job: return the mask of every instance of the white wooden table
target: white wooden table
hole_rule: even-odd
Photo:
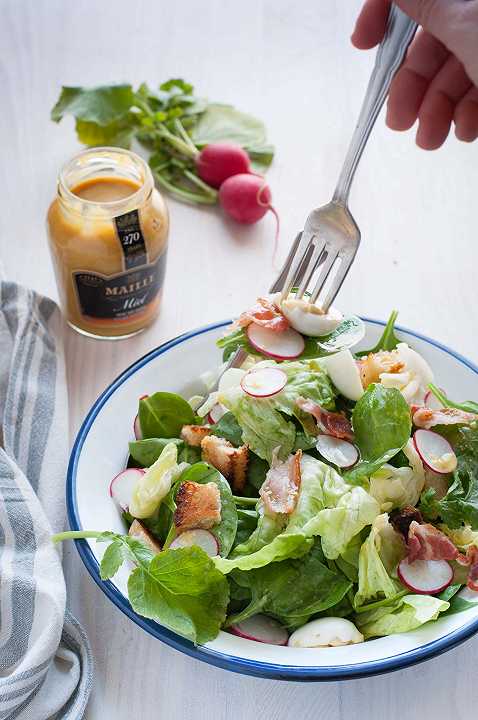
[[[203,94],[254,113],[265,120],[278,152],[269,176],[275,204],[281,214],[281,257],[309,210],[330,197],[372,63],[372,55],[353,50],[348,40],[360,0],[337,3],[332,0],[185,0],[174,2],[155,0],[0,0],[1,188],[0,238],[5,275],[56,298],[56,290],[45,237],[44,214],[53,195],[58,167],[78,149],[70,119],[57,127],[48,118],[61,84],[87,85],[121,81],[157,83],[171,77],[186,77]],[[66,563],[71,607],[87,628],[96,660],[95,688],[87,712],[87,720],[123,720],[138,717],[196,720],[358,718],[400,720],[422,717],[461,720],[476,717],[478,638],[426,664],[387,676],[341,683],[295,684],[249,678],[210,667],[171,650],[136,627],[111,604],[91,580],[73,548],[68,549]],[[461,145],[452,137],[440,152],[428,154],[415,148],[412,133],[392,134],[380,120],[362,162],[352,195],[352,208],[363,234],[363,245],[339,301],[341,309],[384,319],[393,307],[400,309],[400,321],[451,346],[478,362],[477,248],[476,225],[478,146]],[[271,216],[252,229],[226,223],[217,211],[194,209],[171,201],[172,231],[164,309],[158,322],[140,337],[117,343],[92,341],[69,333],[67,349],[72,437],[94,399],[117,374],[149,349],[187,329],[236,314],[268,286],[274,273],[271,263],[274,227]]]

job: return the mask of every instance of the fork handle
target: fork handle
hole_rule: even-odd
[[[358,120],[333,197],[333,201],[345,205],[347,204],[351,184],[357,167],[377,117],[382,107],[389,90],[393,78],[404,58],[409,45],[417,29],[417,24],[394,4],[391,5],[386,32],[376,54],[375,63],[367,89]]]

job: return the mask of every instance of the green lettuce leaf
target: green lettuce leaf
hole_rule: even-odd
[[[382,510],[388,511],[394,508],[401,508],[407,506],[416,506],[425,482],[425,475],[422,463],[412,441],[410,439],[403,450],[410,466],[395,467],[386,463],[382,468],[371,475],[369,492],[379,503]]]
[[[132,493],[129,511],[133,517],[140,519],[150,517],[155,513],[170,490],[172,485],[181,474],[183,469],[178,465],[177,458],[178,454],[176,444],[171,442],[166,445],[158,458],[137,481]]]
[[[257,527],[246,543],[235,548],[233,555],[230,559],[216,559],[216,566],[226,574],[234,569],[248,570],[264,566],[272,562],[294,557],[299,557],[309,550],[312,545],[314,527],[310,524],[323,504],[323,494],[322,487],[327,474],[334,471],[327,465],[309,456],[304,455],[301,460],[301,483],[296,507],[287,519],[280,515],[271,517],[265,514],[261,500],[258,504],[259,516]]]
[[[226,408],[232,412],[242,429],[243,442],[248,445],[254,453],[271,464],[274,450],[279,447],[279,458],[285,460],[290,454],[294,446],[296,430],[293,423],[285,419],[275,407],[272,400],[266,399],[259,400],[246,395],[239,389],[233,389],[220,394],[219,400]]]
[[[372,637],[382,636],[411,631],[432,620],[437,619],[440,613],[449,609],[450,603],[428,595],[406,595],[393,605],[389,606],[382,606],[374,610],[355,615],[355,623],[366,639]]]
[[[396,545],[396,563],[392,559],[392,552],[390,548],[386,548],[388,563],[395,567],[405,554],[403,541],[399,534],[395,532],[388,522],[388,516],[386,513],[375,518],[368,537],[362,545],[359,555],[358,589],[355,596],[354,605],[358,607],[372,601],[383,597],[387,599],[393,598],[403,587],[389,575],[392,568],[387,568],[381,556],[382,545]],[[389,525],[391,532],[385,532]]]
[[[308,415],[303,413],[296,404],[297,399],[303,396],[316,402],[325,408],[334,408],[335,393],[327,375],[316,362],[302,362],[280,363],[280,369],[287,374],[287,384],[281,392],[269,399],[246,396],[240,388],[234,387],[221,392],[218,400],[232,412],[242,430],[242,439],[254,453],[271,464],[274,450],[279,447],[279,459],[285,460],[295,447],[296,427],[294,423],[286,419],[283,415],[297,418],[302,425],[306,434],[315,433],[315,424]],[[264,361],[266,365],[275,365],[274,361]]]
[[[321,510],[316,517],[307,524],[305,530],[314,535],[320,535],[325,556],[330,559],[336,559],[345,551],[352,538],[365,527],[371,524],[380,511],[378,503],[361,487],[352,487],[341,496],[335,507]]]

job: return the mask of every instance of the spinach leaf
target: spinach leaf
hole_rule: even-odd
[[[357,316],[350,316],[345,318],[335,330],[326,336],[317,338],[319,348],[327,353],[334,353],[346,348],[350,348],[362,340],[365,334],[365,326],[363,321]]]
[[[430,382],[429,387],[435,397],[442,403],[443,407],[449,407],[465,411],[465,412],[476,413],[478,414],[478,403],[471,401],[466,401],[459,403],[454,402],[447,397],[438,387],[431,383]]]
[[[370,349],[357,352],[356,355],[360,357],[369,354],[378,352],[382,350],[389,351],[394,350],[400,341],[395,334],[395,323],[398,316],[398,311],[393,310],[386,325],[382,335],[376,345]]]
[[[139,401],[139,418],[141,430],[144,439],[156,438],[177,438],[184,424],[193,424],[195,421],[195,416],[193,411],[189,404],[180,396],[172,393],[164,392],[158,392]]]
[[[177,445],[178,453],[185,443],[177,438],[150,438],[143,440],[129,442],[129,450],[130,454],[141,467],[150,467],[159,457],[165,446],[171,442]],[[181,461],[178,456],[178,462],[182,462]]]
[[[251,485],[256,490],[260,489],[265,480],[269,466],[267,462],[251,451],[249,451],[249,459],[247,469],[247,483]]]
[[[478,600],[473,600],[471,601],[459,596],[455,595],[450,599],[450,607],[442,614],[446,615],[450,615],[470,609],[475,608],[478,604]],[[441,594],[439,597],[441,598]]]
[[[437,596],[440,599],[446,601],[450,601],[451,598],[457,594],[462,587],[462,585],[458,583],[455,583],[450,585]]]
[[[226,412],[215,425],[214,424],[211,430],[211,434],[224,438],[230,442],[236,447],[243,445],[242,434],[242,429],[232,412]]]
[[[231,489],[228,483],[218,470],[204,463],[200,462],[192,466],[181,475],[180,482],[193,482],[203,484],[211,482],[216,484],[220,492],[221,508],[221,522],[211,528],[210,531],[218,540],[221,555],[226,558],[233,545],[236,534],[238,522],[238,516]]]
[[[454,450],[457,457],[457,466],[453,476],[453,481],[446,495],[438,501],[434,488],[429,488],[421,495],[420,509],[424,516],[429,519],[440,518],[449,528],[454,529],[464,524],[470,525],[473,530],[478,530],[478,423],[476,422],[469,426],[461,426],[456,432],[457,441],[454,446]]]
[[[388,459],[399,452],[409,440],[411,431],[411,420],[409,407],[400,391],[394,388],[386,388],[380,384],[371,384],[357,402],[353,412],[352,419],[356,443],[361,451],[362,460],[375,461],[384,456],[388,455]]]
[[[247,541],[257,527],[258,517],[258,513],[254,510],[238,508],[237,510],[238,520],[237,530],[234,542],[234,547]]]
[[[239,615],[228,618],[227,625],[243,620],[261,611],[276,617],[289,627],[296,627],[302,625],[314,614],[332,607],[341,601],[352,585],[343,575],[332,571],[325,564],[319,541],[303,558],[272,563],[268,566],[246,572],[234,570],[233,577],[236,584],[250,591],[250,603]]]
[[[238,348],[243,348],[251,355],[257,355],[257,351],[250,345],[246,334],[243,328],[238,328],[217,340],[216,345],[223,350],[223,360],[225,363]]]

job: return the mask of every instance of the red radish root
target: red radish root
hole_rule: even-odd
[[[250,162],[248,154],[239,146],[231,143],[212,143],[206,146],[199,154],[196,161],[197,169],[200,178],[214,188],[219,188],[226,179],[239,174],[249,173],[250,169]]]

